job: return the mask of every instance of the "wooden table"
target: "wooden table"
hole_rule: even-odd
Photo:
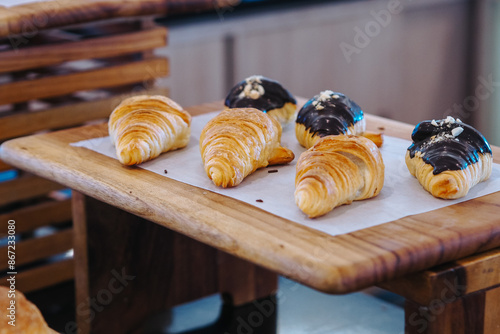
[[[406,217],[392,222],[342,235],[332,236],[276,216],[239,201],[169,179],[137,167],[125,167],[115,160],[86,149],[73,147],[69,143],[107,135],[106,125],[94,125],[16,139],[2,144],[1,158],[15,166],[65,185],[74,189],[75,253],[77,276],[79,326],[99,332],[112,322],[129,330],[151,311],[218,291],[231,293],[237,305],[270,293],[276,287],[275,272],[324,292],[339,294],[351,292],[378,284],[412,298],[407,310],[415,312],[427,302],[436,302],[433,296],[450,297],[437,288],[439,272],[454,271],[457,264],[402,279],[406,275],[500,247],[500,192],[426,213]],[[462,263],[462,280],[455,284],[478,283],[474,289],[463,288],[453,301],[449,297],[444,301],[447,305],[466,297],[469,292],[485,291],[500,283],[499,252],[492,251]],[[447,310],[438,310],[424,320],[422,311],[411,319],[407,317],[407,333],[473,333],[466,328],[478,310],[466,308],[467,319],[449,320]],[[388,135],[409,139],[413,126],[367,114],[368,129],[376,131],[382,129]],[[482,328],[497,328],[496,316],[485,315],[485,305],[498,305],[500,296],[498,287],[483,297]],[[212,103],[188,109],[193,115],[221,109],[221,103]],[[129,319],[124,310],[135,310],[135,320]],[[88,296],[96,296],[99,305],[93,305]],[[189,287],[184,291],[176,291],[175,286]],[[449,329],[443,330],[442,324],[451,322]],[[494,147],[494,155],[499,157],[500,149]],[[424,327],[420,318],[427,322]]]

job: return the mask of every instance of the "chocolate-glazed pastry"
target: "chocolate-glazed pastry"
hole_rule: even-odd
[[[365,131],[365,120],[361,108],[353,101],[342,93],[334,92],[330,90],[325,90],[308,101],[299,111],[296,120],[296,136],[300,144],[307,148],[311,147],[322,137],[330,135],[363,135]]]
[[[273,117],[283,124],[293,119],[296,111],[296,99],[278,82],[262,76],[251,76],[235,85],[230,91],[225,100],[225,104],[226,108],[248,108],[250,107],[258,109]]]
[[[424,121],[417,125],[412,134],[413,143],[407,151],[405,160],[410,173],[418,179],[422,186],[434,196],[439,198],[452,199],[464,197],[473,186],[489,178],[492,170],[492,152],[490,146],[482,134],[473,127],[453,118],[449,115],[446,119],[440,120]]]

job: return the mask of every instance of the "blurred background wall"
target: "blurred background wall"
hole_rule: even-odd
[[[259,74],[279,81],[295,95],[309,98],[325,89],[342,92],[354,99],[366,112],[412,123],[427,119],[452,115],[477,126],[486,134],[492,143],[500,144],[500,135],[496,135],[493,124],[500,124],[500,115],[492,112],[500,102],[496,89],[496,78],[500,83],[500,70],[495,65],[500,43],[494,43],[500,36],[499,4],[497,0],[376,0],[372,1],[271,1],[270,5],[250,6],[236,6],[221,10],[211,15],[162,20],[170,29],[169,46],[158,52],[168,54],[171,64],[171,75],[160,83],[171,88],[171,97],[186,106],[209,101],[223,99],[232,85],[250,75]]]

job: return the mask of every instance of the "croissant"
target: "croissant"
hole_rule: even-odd
[[[410,173],[415,176],[423,188],[437,198],[450,199],[457,199],[465,196],[473,186],[489,178],[492,171],[492,151],[486,139],[474,128],[450,116],[442,120],[424,121],[417,125],[412,134],[413,143],[407,150],[405,160]]]
[[[200,138],[200,151],[206,173],[216,186],[232,187],[241,183],[244,178],[258,169],[270,165],[285,164],[293,160],[294,156],[292,151],[280,145],[282,128],[278,121],[264,113],[254,108],[241,108],[236,110],[232,109],[224,110],[206,124],[202,131]]]
[[[345,204],[349,204],[354,200],[361,200],[373,197],[379,194],[383,186],[384,180],[384,165],[381,153],[375,144],[367,138],[350,135],[323,136],[315,145],[300,155],[296,168],[295,187],[295,201],[298,207],[311,218],[317,217],[326,214],[336,207]]]
[[[293,119],[296,111],[296,100],[288,90],[287,90],[278,82],[262,76],[253,75],[235,85],[228,94],[225,100],[225,104],[226,108],[256,108],[270,115],[283,124]]]
[[[120,162],[125,165],[132,165],[141,163],[155,158],[164,152],[184,147],[188,144],[190,133],[191,115],[179,105],[167,97],[157,95],[153,96],[142,95],[125,99],[111,113],[108,124],[109,135],[116,148],[116,153]]]
[[[343,94],[329,90],[326,90],[307,101],[297,114],[295,129],[296,137],[300,144],[306,148],[310,148],[322,137],[330,135],[355,135],[364,136],[373,141],[379,148],[383,142],[382,135],[366,131],[366,124],[363,112],[359,106],[352,100]]]

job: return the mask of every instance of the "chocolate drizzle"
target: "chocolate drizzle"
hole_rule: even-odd
[[[333,135],[346,134],[349,128],[359,121],[363,119],[363,112],[357,104],[349,98],[343,94],[328,90],[322,92],[311,99],[302,107],[297,116],[296,123],[303,124],[310,133],[321,136]]]
[[[225,100],[225,106],[232,108],[245,108],[252,107],[266,112],[283,107],[287,102],[296,104],[296,100],[279,82],[260,76],[252,76],[240,82],[231,89]]]
[[[454,119],[450,116],[446,119],[440,120],[424,121],[417,125],[412,134],[413,143],[408,149],[411,158],[414,158],[417,153],[423,160],[434,168],[433,173],[435,175],[447,170],[462,170],[475,163],[479,160],[479,154],[483,154],[492,153],[490,146],[482,134],[471,126]]]

